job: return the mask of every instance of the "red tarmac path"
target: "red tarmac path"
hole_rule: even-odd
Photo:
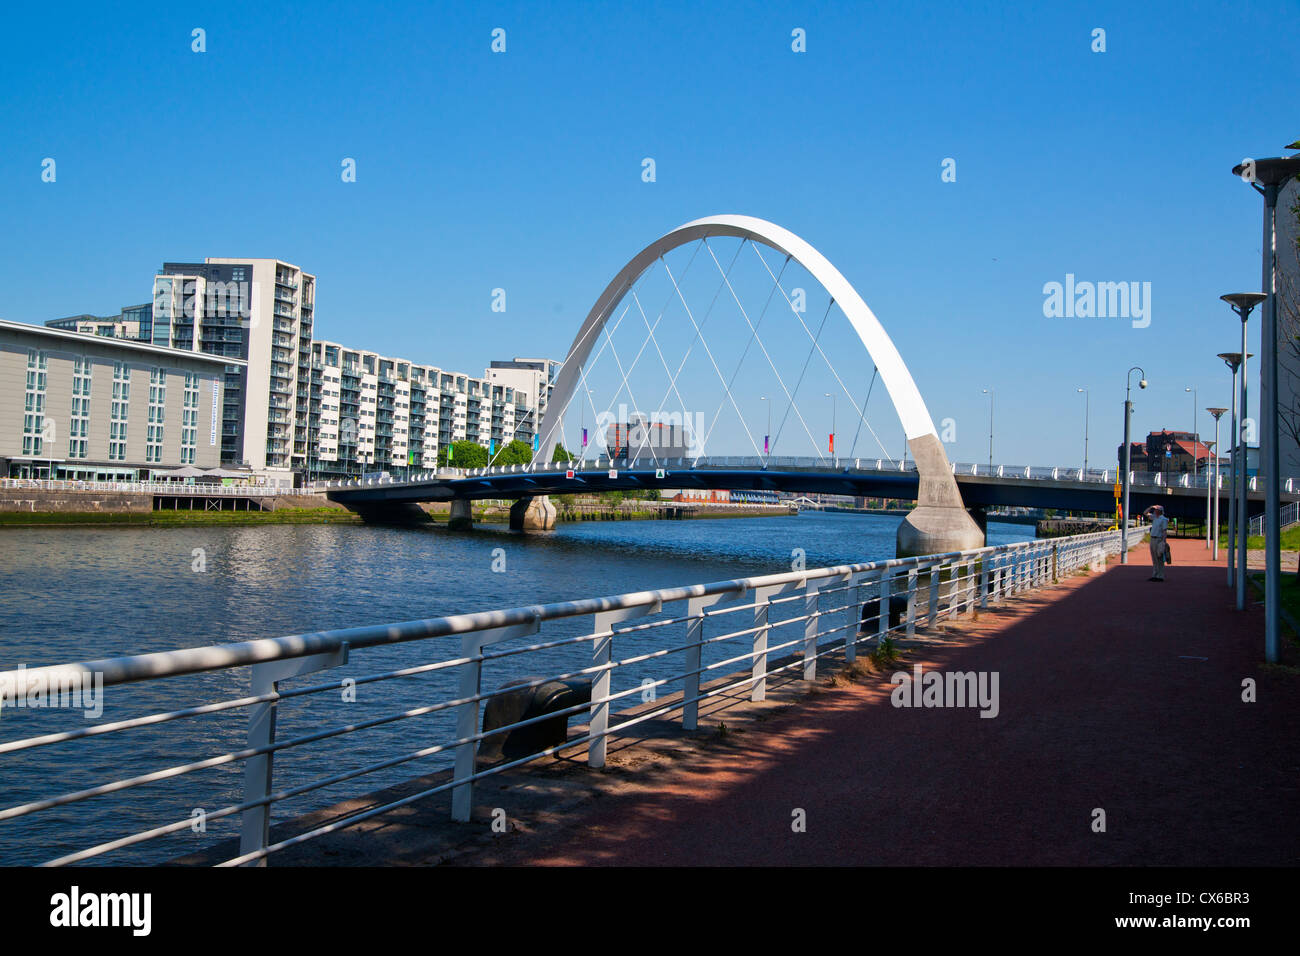
[[[1300,857],[1300,670],[1263,665],[1262,607],[1235,612],[1223,564],[1211,565],[1202,541],[1175,539],[1166,583],[1152,583],[1146,547],[1135,548],[1126,567],[1114,560],[1104,573],[1074,578],[961,626],[952,643],[915,650],[899,668],[998,672],[1000,714],[987,720],[974,709],[909,709],[892,707],[886,678],[870,676],[847,688],[831,688],[666,774],[650,792],[604,797],[568,824],[550,832],[514,835],[495,844],[493,862],[552,865],[1295,865]],[[1242,679],[1255,678],[1258,702],[1242,702]],[[806,833],[792,832],[794,809],[806,811]],[[1094,808],[1105,810],[1106,832],[1093,832]]]

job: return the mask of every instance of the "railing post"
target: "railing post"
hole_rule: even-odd
[[[939,607],[940,565],[937,561],[930,566],[929,587],[929,603],[927,611],[927,628],[933,628],[937,621]]]
[[[979,591],[979,606],[981,610],[987,609],[989,598],[989,567],[988,567],[990,555],[986,553],[980,556]]]
[[[916,608],[918,581],[918,571],[914,568],[909,568],[907,575],[907,594],[908,600],[906,618],[906,636],[911,639],[915,633]]]
[[[685,653],[685,671],[683,682],[683,709],[682,724],[684,730],[693,731],[697,729],[702,653],[704,609],[735,597],[730,594],[716,594],[687,599],[687,649]]]
[[[817,631],[820,616],[818,596],[818,592],[825,582],[824,580],[804,581],[805,596],[804,609],[807,617],[804,627],[804,636],[803,651],[804,659],[802,680],[813,682],[816,678],[816,657]]]
[[[881,574],[878,591],[879,595],[879,608],[877,632],[877,647],[885,639],[889,632],[889,623],[891,616],[890,602],[891,598],[891,574],[889,569],[885,569]]]
[[[277,698],[252,705],[249,709],[247,744],[248,749],[268,747],[274,743],[278,700],[278,682],[287,679],[347,664],[348,648],[345,644],[335,651],[298,658],[253,664],[250,676],[252,696],[276,694]],[[270,804],[263,803],[240,812],[240,856],[265,848],[269,842]],[[244,804],[270,796],[273,777],[273,751],[247,758],[244,770]],[[267,860],[263,857],[245,865],[265,868]]]
[[[594,633],[602,635],[593,640],[593,665],[603,668],[595,674],[592,685],[589,730],[590,741],[588,753],[588,765],[596,770],[604,767],[607,753],[607,736],[609,724],[609,699],[611,680],[611,672],[608,666],[612,659],[613,633],[603,633],[612,630],[613,624],[632,618],[658,613],[662,604],[657,600],[650,605],[599,612],[593,615]]]

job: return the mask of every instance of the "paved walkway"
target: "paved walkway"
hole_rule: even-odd
[[[973,709],[904,709],[890,705],[891,684],[877,675],[817,695],[658,773],[650,785],[602,797],[567,815],[558,825],[503,835],[462,860],[468,864],[775,865],[779,864],[1008,865],[1243,865],[1300,863],[1300,669],[1262,665],[1262,607],[1235,612],[1222,563],[1211,566],[1202,541],[1172,540],[1174,562],[1164,583],[1152,583],[1146,547],[1134,548],[1129,565],[1074,578],[955,629],[946,642],[915,651],[901,667],[998,673],[1000,714],[985,720]],[[1256,680],[1258,702],[1242,702],[1244,678]],[[1093,832],[1097,809],[1105,811],[1105,833]],[[798,809],[806,819],[805,833],[791,828]]]

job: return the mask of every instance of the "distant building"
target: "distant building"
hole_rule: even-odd
[[[49,320],[44,324],[49,328],[128,340],[150,340],[152,304],[146,303],[142,305],[124,307],[118,316],[100,316],[84,314]]]
[[[439,450],[457,441],[472,441],[487,449],[498,451],[515,439],[533,445],[533,420],[538,418],[529,393],[500,383],[320,340],[312,342],[311,414],[313,423],[309,445],[309,471],[319,477],[349,477],[369,471],[437,467]]]
[[[521,424],[526,425],[530,433],[538,431],[554,388],[554,383],[562,363],[548,359],[517,358],[510,361],[494,360],[485,371],[484,378],[494,385],[507,387],[527,397],[527,403],[530,410],[530,418]]]
[[[613,461],[635,462],[649,464],[655,461],[690,458],[690,437],[682,424],[653,421],[645,415],[633,414],[627,423],[612,423],[607,426],[604,438],[608,456]]]
[[[228,365],[221,434],[223,463],[246,466],[281,486],[293,486],[295,473],[307,472],[311,353],[316,277],[278,259],[208,257],[201,263],[165,263],[153,280],[152,344],[244,360]]]
[[[95,480],[133,480],[187,465],[206,471],[221,465],[219,429],[226,363],[209,356],[111,337],[0,320],[0,475],[8,477]]]
[[[1149,433],[1145,442],[1131,442],[1130,465],[1132,471],[1155,472],[1167,474],[1202,473],[1208,463],[1213,463],[1213,453],[1193,432],[1163,430]],[[1118,450],[1118,467],[1122,470],[1124,466],[1124,447],[1121,443]]]

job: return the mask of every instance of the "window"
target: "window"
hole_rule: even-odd
[[[161,368],[151,368],[150,375],[148,421],[146,432],[146,463],[161,463],[165,416],[166,382],[166,370]]]
[[[126,461],[127,421],[129,410],[130,368],[125,362],[115,362],[114,369],[110,424],[109,459],[113,461]]]
[[[44,442],[48,436],[44,416],[47,357],[45,352],[29,348],[27,356],[27,368],[24,401],[24,426],[22,444],[23,454],[37,456],[44,453]],[[49,439],[53,438],[52,431],[53,423],[50,423]]]
[[[199,394],[199,377],[197,373],[185,372],[182,419],[181,458],[182,464],[194,464],[196,455]]]
[[[68,453],[68,458],[87,458],[87,441],[92,380],[92,360],[88,357],[78,357],[74,359]]]

